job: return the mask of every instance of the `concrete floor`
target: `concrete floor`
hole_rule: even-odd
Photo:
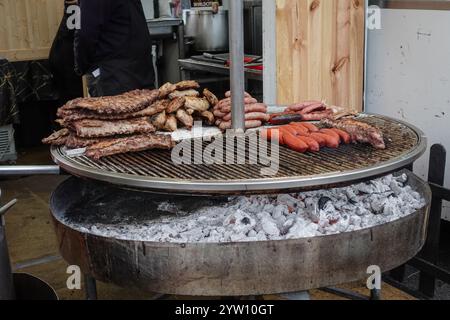
[[[66,177],[62,176],[35,176],[0,180],[0,186],[2,193],[1,200],[2,204],[17,197],[18,203],[8,213],[6,217],[7,239],[14,271],[28,273],[38,277],[50,284],[56,291],[60,299],[84,299],[84,292],[80,290],[68,290],[66,284],[68,274],[66,273],[67,263],[60,257],[49,212],[49,200],[51,193]],[[98,293],[99,299],[151,299],[157,297],[157,295],[134,290],[124,289],[110,284],[98,283]],[[47,148],[36,148],[20,153],[18,164],[49,164],[51,160]],[[382,298],[388,300],[412,300],[412,297],[386,284],[383,284]],[[311,290],[310,295],[312,300],[339,300],[343,298],[318,290]],[[361,294],[368,295],[368,291],[365,287],[365,280],[340,286],[342,288],[353,290]],[[266,299],[284,299],[278,296],[267,296]],[[179,297],[172,296],[168,299],[180,299],[193,297]]]

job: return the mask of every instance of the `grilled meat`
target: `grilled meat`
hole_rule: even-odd
[[[170,135],[143,134],[134,136],[108,139],[88,147],[86,152],[86,156],[96,160],[98,160],[103,157],[124,153],[141,151],[153,149],[165,149],[167,150],[173,148],[174,144]]]
[[[190,129],[193,127],[194,121],[192,116],[186,112],[187,111],[183,109],[179,109],[176,114],[176,118],[187,128]]]
[[[159,88],[159,98],[162,99],[166,98],[173,92],[178,89],[177,88],[176,85],[173,84],[169,82],[168,82]]]
[[[165,111],[153,116],[150,121],[151,121],[152,125],[158,130],[159,130],[163,129],[167,120],[167,116]]]
[[[215,121],[215,117],[213,113],[209,111],[205,111],[200,113],[201,118],[205,120],[208,125],[213,125]]]
[[[183,97],[199,97],[200,95],[200,94],[197,90],[191,89],[192,90],[176,91],[175,91],[170,94],[169,93],[169,98],[172,99]]]
[[[155,131],[155,127],[145,117],[136,119],[111,121],[93,120],[87,119],[71,123],[70,128],[71,129],[76,132],[77,136],[84,138],[90,138],[103,137],[126,134],[150,133]]]
[[[172,100],[166,109],[167,114],[174,113],[180,108],[184,106],[186,100],[185,97],[179,97]]]
[[[211,106],[216,106],[219,102],[219,101],[216,95],[215,95],[209,90],[205,88],[203,91],[203,96],[207,99]]]
[[[367,143],[371,144],[374,148],[379,149],[385,149],[386,147],[383,136],[383,133],[379,129],[372,126],[364,122],[353,119],[345,119],[337,120],[327,119],[323,119],[321,122],[324,126],[332,128],[336,128],[342,130],[346,132],[350,135],[352,142]]]
[[[187,81],[182,81],[176,84],[175,83],[176,90],[180,91],[192,89],[199,89],[200,87],[199,83],[197,81],[189,80],[185,80]]]
[[[171,114],[167,117],[167,120],[165,124],[164,129],[169,132],[173,132],[177,131],[178,128],[177,123],[177,119],[175,115]]]
[[[101,142],[103,138],[82,138],[77,136],[73,133],[71,133],[67,139],[66,144],[65,144],[67,148],[75,149],[80,148],[85,148],[91,145]]]
[[[123,120],[127,119],[145,117],[149,117],[154,115],[165,110],[168,100],[161,100],[156,102],[142,110],[135,112],[126,113],[120,114],[98,114],[94,111],[81,109],[65,110],[60,114],[63,115],[63,119],[56,121],[65,127],[68,123],[85,119],[110,120]]]
[[[207,111],[210,107],[208,100],[204,98],[186,97],[186,100],[185,105],[186,109],[189,109],[200,112]]]
[[[113,115],[140,111],[151,105],[158,97],[158,90],[136,90],[115,96],[83,98],[76,99],[69,102],[58,110],[57,117],[63,117],[66,115],[66,111],[76,109],[89,110],[94,112],[97,114],[104,114]]]
[[[54,133],[41,141],[45,144],[55,145],[58,146],[65,145],[66,142],[68,137],[69,137],[70,131],[67,129],[62,129]]]

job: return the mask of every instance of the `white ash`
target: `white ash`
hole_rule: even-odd
[[[405,174],[399,177],[389,176],[348,187],[292,194],[284,194],[273,196],[248,196],[230,197],[227,204],[203,208],[187,215],[179,211],[176,204],[168,202],[161,203],[160,208],[177,214],[142,223],[131,223],[127,222],[116,224],[75,225],[75,228],[100,236],[112,237],[125,240],[182,243],[213,243],[294,239],[355,231],[394,221],[410,214],[426,205],[423,197],[406,184],[408,178]]]

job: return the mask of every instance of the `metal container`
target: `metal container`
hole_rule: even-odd
[[[185,34],[187,38],[193,38],[193,47],[195,51],[204,52],[227,52],[229,49],[228,10],[221,10],[217,13],[214,13],[210,10],[183,10],[183,18],[185,25]]]
[[[420,251],[425,241],[431,197],[431,192],[428,185],[410,172],[404,171],[409,175],[408,184],[426,198],[426,205],[412,214],[392,222],[357,231],[325,236],[275,241],[232,243],[162,243],[97,236],[74,226],[81,220],[85,223],[110,223],[113,219],[104,213],[120,210],[120,215],[132,221],[142,215],[146,218],[157,215],[155,202],[164,201],[164,196],[140,193],[135,191],[118,190],[87,180],[72,178],[62,183],[52,195],[50,205],[61,255],[68,263],[79,265],[83,272],[101,281],[113,283],[125,287],[140,288],[147,291],[170,294],[207,296],[243,296],[295,292],[345,283],[366,278],[368,266],[377,265],[384,271],[392,270],[408,261]],[[186,206],[200,205],[208,201],[213,202],[210,197],[203,198],[173,197],[170,199]],[[120,198],[116,201],[104,201],[109,196]],[[98,206],[98,198],[105,202]]]

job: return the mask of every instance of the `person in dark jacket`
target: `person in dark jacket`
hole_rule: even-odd
[[[49,58],[50,69],[52,73],[55,86],[58,91],[59,97],[58,104],[61,106],[68,101],[80,97],[83,93],[81,76],[75,73],[74,56],[74,36],[75,30],[68,29],[67,22],[70,16],[66,9],[71,5],[77,5],[77,0],[66,0],[64,3],[64,14],[56,35],[51,48]]]
[[[151,40],[142,5],[140,0],[79,0],[81,11],[81,28],[75,32],[75,59],[76,67],[79,73],[87,76],[90,96],[107,96],[120,94],[135,89],[152,88],[154,84],[154,78],[151,53]]]

